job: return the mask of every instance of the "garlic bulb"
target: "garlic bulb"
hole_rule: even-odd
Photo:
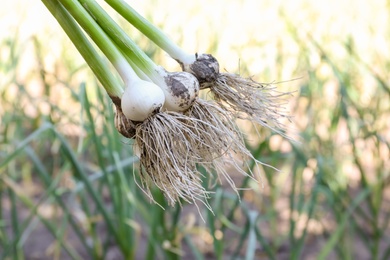
[[[155,84],[147,81],[141,80],[134,80],[129,84],[127,85],[121,99],[121,107],[124,114],[127,118],[133,121],[141,122],[160,109],[164,104],[165,99],[164,92]]]
[[[200,88],[203,89],[212,86],[218,77],[219,73],[219,64],[217,60],[210,54],[195,54],[196,60],[190,63],[180,63],[183,70],[192,74],[197,78],[200,84]]]
[[[165,101],[164,108],[170,111],[181,112],[187,110],[194,102],[198,96],[199,92],[199,83],[195,76],[189,73],[185,72],[172,72],[172,73],[164,71],[159,73],[164,77],[165,84],[160,84],[165,96]]]

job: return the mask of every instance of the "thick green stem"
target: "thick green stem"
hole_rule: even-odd
[[[125,85],[134,80],[139,78],[132,68],[127,62],[122,54],[111,40],[88,13],[77,0],[59,0],[67,10],[74,18],[84,30],[88,33],[91,38],[106,56],[114,66],[124,81]]]
[[[57,0],[41,0],[47,8],[55,18],[73,43],[77,49],[89,66],[93,72],[105,89],[108,94],[111,96],[121,97],[123,90],[121,85],[111,72],[109,66],[107,64],[97,52],[74,20],[64,8]]]
[[[122,0],[104,0],[114,9],[130,23],[146,36],[150,39],[157,45],[165,51],[174,59],[181,63],[188,64],[192,64],[195,60],[195,54],[188,54],[183,50],[169,38],[166,34],[143,17],[124,1]]]
[[[79,1],[95,20],[97,23],[122,51],[132,62],[131,63],[135,64],[139,68],[151,79],[157,84],[160,83],[161,77],[158,73],[158,67],[137,45],[122,29],[99,5],[95,0],[79,0]]]

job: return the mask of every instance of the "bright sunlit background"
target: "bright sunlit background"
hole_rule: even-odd
[[[238,204],[234,193],[223,185],[214,186],[215,196],[209,201],[215,207],[215,216],[204,210],[205,224],[192,205],[162,210],[150,202],[134,184],[131,145],[114,130],[112,109],[106,94],[56,21],[39,0],[2,1],[0,14],[0,260],[25,255],[26,259],[125,259],[149,257],[163,259],[224,259],[228,257],[266,259],[390,259],[390,178],[390,2],[385,0],[277,1],[263,0],[201,0],[195,1],[167,0],[127,1],[140,13],[162,29],[188,52],[212,53],[219,61],[222,70],[241,74],[261,82],[276,82],[279,90],[293,92],[288,108],[295,121],[289,124],[289,132],[297,134],[297,143],[262,129],[260,137],[248,133],[250,148],[260,160],[278,168],[281,172],[268,168],[262,169],[263,186],[238,178],[238,186],[252,188],[242,193],[242,203]],[[157,63],[172,71],[180,69],[176,63],[102,3],[121,25]],[[90,176],[91,186],[106,205],[106,211],[101,209],[74,165],[78,165]],[[104,216],[107,211],[115,226],[110,228]],[[118,246],[117,236],[125,246]]]

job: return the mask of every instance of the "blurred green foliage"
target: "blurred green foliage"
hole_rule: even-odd
[[[263,78],[292,79],[303,71],[307,73],[301,79],[276,85],[282,89],[296,89],[289,108],[295,122],[292,132],[298,133],[298,142],[282,138],[264,129],[260,129],[260,138],[249,130],[248,144],[256,158],[281,170],[280,173],[269,167],[260,169],[264,185],[258,184],[249,179],[234,178],[240,188],[241,201],[224,183],[211,188],[214,192],[209,202],[215,213],[200,207],[204,223],[193,204],[169,208],[158,190],[153,191],[155,199],[165,210],[158,205],[152,204],[137,185],[137,158],[132,151],[132,142],[123,138],[116,132],[113,122],[113,109],[109,99],[87,68],[74,54],[69,55],[68,42],[57,48],[59,56],[53,55],[49,44],[57,35],[49,35],[45,38],[35,37],[22,41],[17,33],[0,41],[0,119],[0,259],[30,259],[34,257],[52,259],[296,259],[308,258],[330,259],[388,259],[390,255],[389,205],[390,143],[390,90],[388,72],[390,68],[389,57],[380,50],[363,53],[359,48],[358,38],[352,32],[335,40],[326,34],[301,30],[291,14],[280,11],[278,19],[283,21],[287,33],[274,44],[276,55],[275,67],[267,66],[254,77],[259,80]],[[234,55],[246,57],[246,49],[267,48],[268,44],[251,38]],[[141,46],[158,61],[169,66],[161,52],[136,36]],[[221,40],[216,37],[207,39],[208,51],[221,55]],[[258,57],[250,57],[248,63],[242,60],[239,69],[241,73],[250,73]],[[34,69],[25,72],[26,57],[35,64]],[[205,186],[210,175],[205,174]],[[389,45],[389,37],[382,39]]]

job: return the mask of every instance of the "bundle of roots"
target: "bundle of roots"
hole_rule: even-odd
[[[132,122],[125,118],[118,107],[116,111],[116,127],[121,134],[135,139],[135,143],[139,152],[141,184],[139,185],[148,196],[153,200],[151,189],[152,184],[156,185],[163,193],[170,205],[180,203],[180,199],[190,203],[202,202],[211,210],[207,202],[209,194],[202,182],[203,176],[197,167],[202,167],[209,173],[214,173],[219,181],[223,178],[237,191],[234,183],[227,171],[227,166],[244,175],[248,175],[243,166],[250,159],[256,161],[244,145],[243,137],[228,111],[221,109],[215,102],[198,99],[191,108],[185,114],[168,111],[157,113],[141,123]]]

